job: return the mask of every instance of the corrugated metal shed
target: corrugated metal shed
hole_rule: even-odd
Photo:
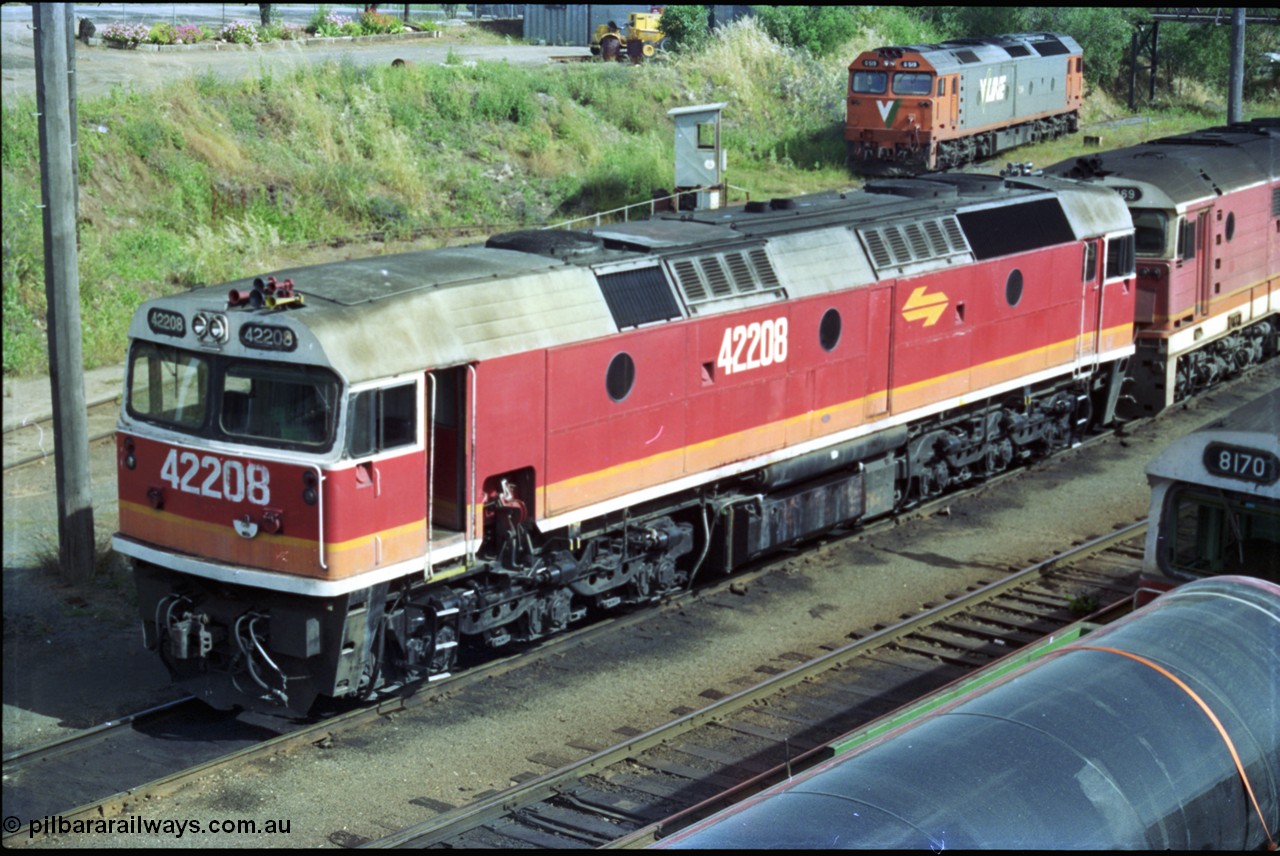
[[[647,4],[525,4],[524,9],[524,37],[530,43],[587,47],[596,26],[612,21],[624,27],[628,15],[633,12],[649,12],[653,7]]]
[[[585,47],[589,45],[591,36],[597,26],[612,21],[623,27],[630,12],[649,12],[657,7],[651,4],[525,4],[523,8],[524,38],[534,44],[560,45]],[[711,26],[722,26],[737,18],[751,15],[750,7],[745,5],[718,4],[711,7]]]

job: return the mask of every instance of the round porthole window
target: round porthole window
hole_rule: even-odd
[[[827,352],[833,351],[839,342],[842,330],[842,321],[840,313],[835,308],[830,308],[824,314],[820,323],[819,332],[820,346]]]
[[[610,362],[606,376],[606,389],[611,399],[616,402],[624,400],[630,393],[633,387],[635,379],[635,364],[629,354],[623,352],[615,355]]]
[[[1233,239],[1235,226],[1234,212],[1231,212],[1227,214],[1225,229],[1225,236],[1227,241],[1229,242]]]
[[[1014,269],[1008,276],[1006,284],[1006,298],[1007,302],[1011,307],[1015,306],[1019,303],[1023,293],[1023,275],[1019,269]]]

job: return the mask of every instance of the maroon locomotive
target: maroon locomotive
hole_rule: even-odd
[[[1275,352],[1280,298],[1275,288],[1280,247],[1280,119],[1259,120],[1167,137],[1089,157],[1067,160],[1046,171],[1111,188],[1129,205],[1136,232],[1137,352],[1131,389],[1136,416],[1157,413],[1175,401],[1206,388]]]

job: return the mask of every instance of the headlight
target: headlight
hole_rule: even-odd
[[[229,326],[225,316],[217,314],[200,312],[196,315],[192,323],[193,332],[199,340],[218,344],[225,343],[229,337]]]
[[[219,342],[223,342],[227,341],[228,335],[228,324],[226,318],[220,315],[213,315],[210,321],[209,335],[211,339]]]

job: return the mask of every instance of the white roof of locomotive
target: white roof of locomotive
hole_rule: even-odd
[[[1148,464],[1146,471],[1150,482],[1173,481],[1201,485],[1237,493],[1251,494],[1280,501],[1280,480],[1267,486],[1240,479],[1226,478],[1209,472],[1204,465],[1205,450],[1212,443],[1224,444],[1268,453],[1280,459],[1280,387],[1232,412],[1227,416],[1175,441]]]
[[[854,234],[889,224],[956,215],[956,211],[1055,196],[1077,238],[1131,229],[1124,203],[1111,191],[1053,179],[1005,181],[990,177],[980,183],[966,178],[957,189],[932,181],[919,183],[940,198],[895,195],[910,188],[893,186],[886,192],[830,193],[798,198],[760,213],[742,207],[671,215],[653,220],[603,227],[595,233],[563,233],[569,251],[562,256],[488,246],[470,246],[374,257],[272,272],[277,281],[289,280],[306,301],[302,308],[269,310],[227,306],[227,290],[252,288],[253,278],[156,299],[135,315],[129,336],[173,345],[180,342],[149,328],[148,312],[153,309],[176,311],[189,318],[201,311],[227,314],[233,336],[220,350],[228,356],[330,366],[351,383],[492,359],[617,334],[619,327],[604,296],[599,277],[615,271],[654,267],[721,254],[759,253],[776,277],[777,285],[683,317],[742,308],[757,300],[811,296],[866,284],[878,279]],[[244,324],[286,328],[296,336],[297,348],[268,353],[243,346],[238,335]],[[930,259],[879,274],[880,278],[942,268],[971,256]],[[573,242],[598,241],[600,248],[579,256]]]

